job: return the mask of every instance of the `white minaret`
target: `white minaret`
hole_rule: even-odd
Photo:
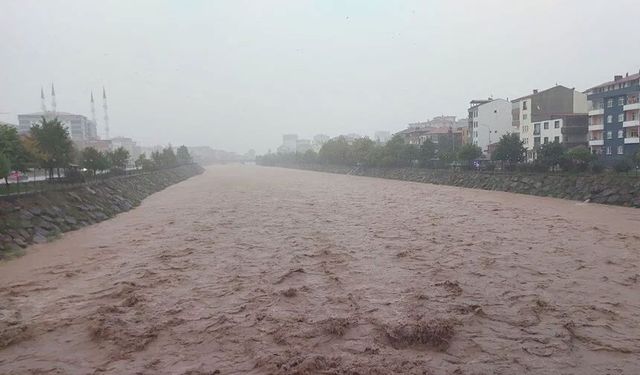
[[[51,95],[52,111],[55,115],[56,111],[57,113],[56,97],[55,91],[53,83],[52,82],[51,91]]]
[[[42,86],[41,87],[41,110],[43,113],[44,114],[47,112],[44,93]]]
[[[104,113],[105,133],[105,139],[110,139],[109,134],[109,124],[108,109],[106,93],[104,86],[103,89],[103,107]]]
[[[95,109],[95,106],[93,93],[91,90],[90,103],[91,108],[92,121],[97,125]]]

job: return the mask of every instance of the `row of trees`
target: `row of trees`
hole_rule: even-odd
[[[428,139],[420,146],[406,144],[401,136],[397,135],[384,145],[380,145],[367,138],[361,138],[350,141],[343,137],[338,137],[330,140],[322,146],[318,153],[311,150],[304,153],[278,154],[268,154],[257,158],[258,163],[265,165],[275,165],[283,163],[321,163],[352,166],[360,165],[378,167],[401,167],[417,165],[424,167],[448,167],[454,164],[464,168],[480,167],[480,163],[474,166],[473,162],[482,159],[482,151],[478,146],[471,144],[460,145],[454,153],[452,143],[445,138],[443,142],[435,143]],[[500,139],[491,155],[492,163],[482,162],[483,168],[494,168],[497,164],[508,170],[520,169],[524,171],[572,171],[583,172],[589,170],[600,173],[604,168],[585,146],[568,149],[558,142],[541,145],[536,151],[536,162],[526,164],[526,149],[517,134],[506,134]],[[625,172],[640,164],[640,151],[634,160],[620,160],[613,168],[618,171]]]
[[[424,166],[434,166],[459,161],[467,165],[482,155],[481,149],[477,146],[470,144],[463,145],[455,151],[452,143],[445,139],[439,143],[435,143],[428,139],[421,145],[406,144],[401,136],[396,135],[383,146],[367,138],[360,138],[350,141],[341,136],[330,140],[323,145],[318,153],[310,150],[302,154],[267,154],[257,159],[259,163],[265,165],[273,165],[283,162],[298,162],[313,163],[318,162],[322,163],[353,166],[358,165],[382,167],[402,167],[418,164]]]
[[[48,120],[43,118],[40,123],[32,126],[28,134],[20,136],[15,127],[0,123],[0,176],[8,185],[8,177],[12,171],[26,172],[30,169],[37,168],[45,169],[50,179],[53,179],[55,171],[60,177],[60,171],[74,164],[86,169],[88,173],[95,176],[98,172],[109,171],[125,171],[130,161],[130,155],[128,151],[121,147],[115,150],[103,152],[91,147],[86,148],[78,152],[75,148],[66,128],[58,119]],[[134,163],[137,168],[148,170],[172,167],[193,162],[186,146],[181,146],[174,152],[173,147],[169,146],[160,151],[153,152],[149,160],[144,153]]]

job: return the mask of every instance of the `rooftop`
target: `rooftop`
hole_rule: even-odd
[[[614,77],[614,80],[603,83],[593,87],[587,90],[587,92],[599,88],[608,86],[614,84],[626,83],[626,82],[635,80],[640,78],[640,72],[637,72],[639,73],[629,75],[628,72],[626,76],[619,75],[619,76]]]
[[[20,114],[17,116],[50,116],[54,115],[71,116],[81,116],[85,117],[83,115],[65,112],[57,111],[55,113],[51,111],[47,111],[45,112],[37,112],[26,114]]]
[[[528,95],[524,96],[511,100],[512,103],[518,102],[520,101],[531,97],[537,95],[547,92],[554,89],[560,88],[564,88],[568,90],[575,90],[575,88],[569,89],[568,87],[561,85],[556,85],[552,87],[541,91],[536,90],[535,88],[532,93]]]

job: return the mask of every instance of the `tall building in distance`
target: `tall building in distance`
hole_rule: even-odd
[[[95,131],[95,127],[86,117],[82,115],[64,112],[56,112],[49,111],[45,112],[38,112],[27,114],[18,114],[18,131],[20,134],[24,134],[28,133],[31,127],[36,124],[39,124],[44,117],[48,121],[56,118],[66,127],[69,132],[71,139],[76,142],[81,142],[91,139],[89,138]]]
[[[512,122],[515,129],[517,129],[527,151],[527,160],[535,160],[537,147],[543,144],[556,141],[573,145],[580,144],[586,144],[587,124],[586,120],[587,106],[587,96],[573,88],[569,88],[559,85],[542,91],[534,90],[531,94],[512,100]]]
[[[90,96],[90,100],[91,120],[84,115],[57,111],[56,91],[53,83],[51,86],[51,111],[47,108],[44,90],[41,86],[40,99],[40,103],[41,111],[27,114],[18,114],[18,123],[16,127],[20,134],[24,134],[28,133],[33,125],[41,123],[42,119],[51,120],[58,119],[68,131],[71,138],[77,145],[80,148],[91,146],[101,149],[105,149],[105,144],[95,144],[99,140],[95,110],[95,104],[92,92]]]
[[[488,146],[499,141],[502,136],[513,131],[512,122],[512,104],[508,101],[504,99],[494,99],[490,98],[485,100],[472,100],[468,109],[468,118],[467,133],[469,138],[469,142],[480,147],[484,153],[488,153]]]
[[[283,138],[282,145],[278,147],[278,153],[295,153],[297,149],[298,135],[296,134],[286,134],[282,136],[282,140]]]
[[[640,72],[632,75],[615,75],[613,81],[606,82],[587,90],[589,105],[588,115],[589,119],[589,146],[593,153],[599,155],[602,160],[609,164],[618,159],[630,157],[638,151],[640,143]]]

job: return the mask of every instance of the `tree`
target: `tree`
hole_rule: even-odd
[[[164,167],[173,167],[177,165],[177,159],[176,155],[173,150],[173,149],[170,144],[169,146],[163,149],[161,155],[162,162]]]
[[[560,142],[554,141],[554,142],[541,145],[538,149],[537,154],[537,162],[541,165],[547,168],[551,168],[555,169],[559,165],[566,159],[566,151],[564,147]]]
[[[518,134],[510,133],[502,136],[497,145],[495,150],[492,155],[492,159],[495,160],[505,161],[509,163],[514,164],[525,160],[526,150],[524,147],[524,142],[520,140]]]
[[[435,158],[436,154],[436,145],[430,139],[426,139],[421,145],[419,151],[419,157],[420,163],[424,166],[428,164],[431,160]]]
[[[146,161],[148,160],[145,153],[141,153],[135,161],[134,164],[136,168],[137,169],[141,169]]]
[[[12,126],[4,124],[0,124],[0,153],[4,155],[8,160],[13,170],[26,171],[29,160],[28,154],[18,133],[16,128]]]
[[[30,132],[36,142],[40,154],[42,158],[42,167],[49,170],[49,176],[52,180],[54,169],[58,169],[58,177],[60,168],[65,168],[71,162],[73,155],[73,145],[69,135],[68,131],[58,119],[47,120],[43,117],[40,123],[32,126]]]
[[[90,171],[91,171],[91,174],[95,176],[97,171],[102,169],[104,165],[104,155],[93,147],[88,147],[82,150],[81,155],[80,165]]]
[[[339,136],[328,141],[322,146],[319,152],[319,159],[324,162],[330,164],[343,165],[348,163],[348,157],[350,153],[350,148],[348,142],[345,137]]]
[[[176,151],[176,157],[179,164],[188,164],[192,162],[192,158],[186,146],[182,145],[182,146],[178,147]]]
[[[567,151],[566,155],[569,160],[574,168],[579,171],[586,171],[589,165],[594,159],[594,155],[584,146],[577,146]]]
[[[458,160],[464,161],[469,165],[474,160],[478,158],[482,155],[482,151],[480,147],[476,145],[472,144],[464,144],[458,152]]]
[[[113,151],[108,153],[108,156],[110,160],[111,166],[113,168],[121,170],[126,170],[130,156],[128,151],[122,147],[120,147]]]
[[[0,178],[4,179],[7,186],[8,187],[9,185],[8,181],[8,177],[11,172],[11,166],[9,158],[2,153],[0,153]]]
[[[317,153],[310,149],[309,148],[302,156],[302,160],[306,163],[315,163],[317,159]]]
[[[364,164],[368,163],[370,159],[370,155],[374,147],[376,147],[376,143],[367,137],[355,139],[350,146],[351,151],[348,156],[348,162],[350,165],[357,164]]]

